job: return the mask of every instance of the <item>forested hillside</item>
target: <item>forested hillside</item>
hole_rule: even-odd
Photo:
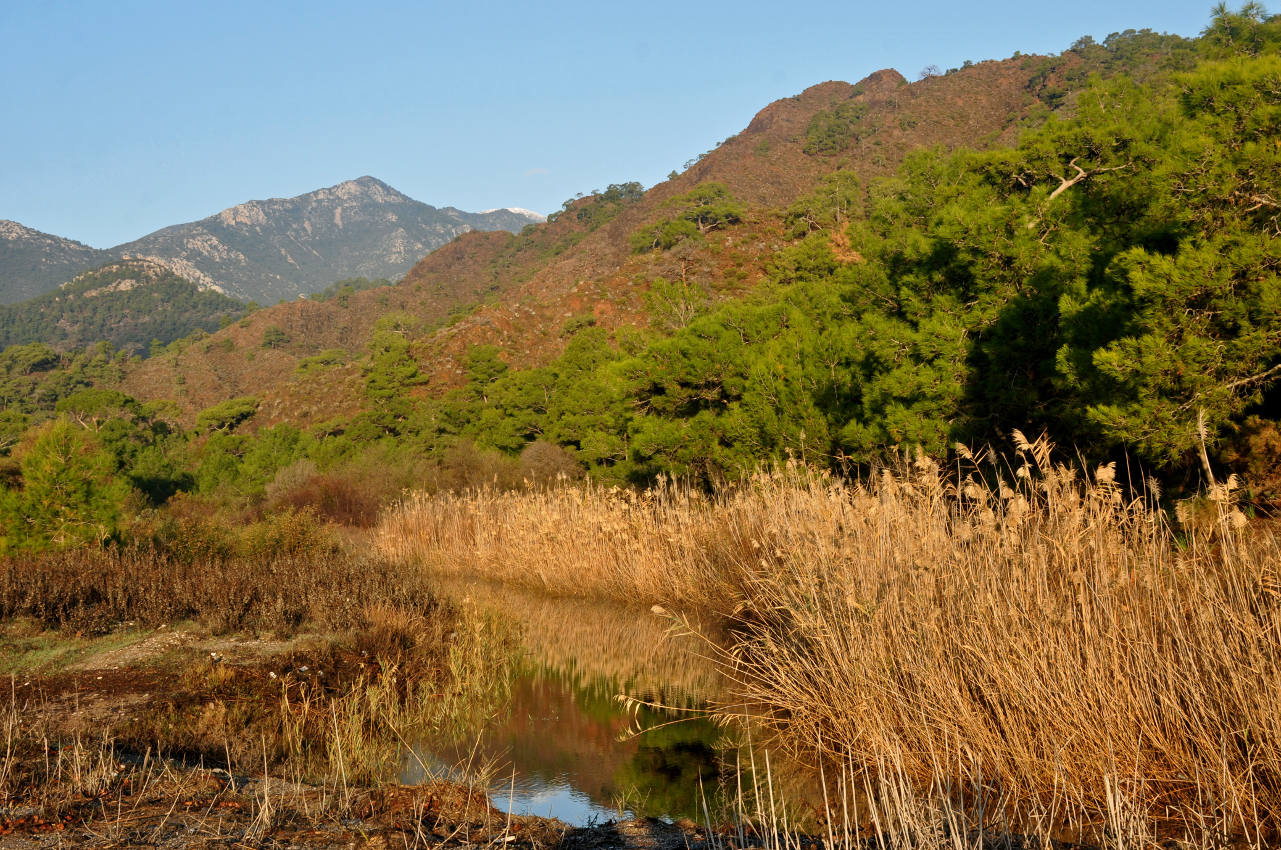
[[[212,290],[203,290],[157,263],[144,260],[118,261],[79,275],[55,291],[12,306],[0,306],[0,347],[40,342],[61,350],[87,347],[101,341],[129,354],[143,354],[198,331],[212,332],[247,313],[247,305]]]
[[[1082,44],[1058,57],[1025,57],[980,63],[910,83],[895,71],[880,71],[855,85],[829,81],[766,107],[743,130],[649,191],[634,182],[621,182],[567,201],[548,223],[515,234],[471,232],[427,256],[396,286],[332,303],[282,306],[261,312],[245,326],[226,330],[215,346],[183,349],[130,370],[126,392],[178,400],[189,418],[217,400],[251,393],[263,399],[262,421],[309,425],[349,414],[367,403],[346,372],[299,374],[294,369],[302,360],[341,347],[350,358],[364,354],[370,331],[382,316],[414,317],[405,332],[414,339],[415,360],[427,380],[420,392],[436,394],[465,380],[467,354],[476,344],[497,345],[509,366],[541,366],[564,350],[572,326],[648,327],[648,290],[656,280],[682,279],[710,302],[740,296],[767,278],[772,255],[784,246],[787,207],[813,191],[826,174],[849,172],[863,186],[894,171],[911,150],[932,146],[948,148],[1010,144],[1026,126],[1044,121],[1053,108],[1068,110],[1091,73],[1115,74],[1128,67],[1144,73],[1187,64],[1192,49],[1185,39],[1131,31],[1109,39],[1107,45]],[[706,182],[720,183],[748,214],[730,230],[709,231],[671,251],[633,252],[635,231],[670,219],[676,199]],[[292,342],[264,358],[254,344],[271,325],[282,328]]]
[[[28,346],[5,367],[20,413],[10,415],[10,512],[32,499],[31,476],[53,441],[73,441],[107,481],[123,481],[158,498],[177,490],[240,504],[263,504],[311,480],[337,481],[375,501],[402,486],[397,475],[435,475],[440,484],[586,471],[600,480],[639,484],[672,474],[703,483],[740,476],[765,461],[793,456],[836,471],[855,470],[898,449],[944,458],[1046,430],[1092,463],[1115,463],[1128,484],[1147,476],[1175,495],[1206,483],[1207,471],[1236,472],[1259,509],[1281,501],[1277,376],[1281,374],[1280,197],[1281,23],[1249,7],[1237,14],[1222,9],[1197,41],[1136,31],[1078,43],[1061,55],[983,62],[911,83],[882,71],[855,86],[829,82],[766,108],[739,134],[651,190],[625,181],[570,201],[547,222],[520,233],[467,233],[425,259],[397,286],[338,288],[330,298],[277,305],[139,363],[104,360],[92,373]],[[128,424],[114,443],[76,426],[106,404]],[[32,530],[7,545],[45,545],[52,532]],[[88,384],[119,395],[84,396]]]

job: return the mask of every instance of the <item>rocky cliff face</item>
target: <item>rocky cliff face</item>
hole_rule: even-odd
[[[81,243],[38,231],[12,221],[0,220],[0,304],[17,303],[51,290],[80,272],[108,261],[111,257],[110,252],[95,249]]]

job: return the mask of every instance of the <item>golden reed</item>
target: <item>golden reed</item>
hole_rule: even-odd
[[[645,494],[588,486],[522,493],[475,492],[409,497],[383,520],[377,537],[383,554],[440,572],[500,579],[563,595],[595,595],[680,607],[705,606],[730,619],[733,641],[721,659],[736,688],[733,703],[720,710],[771,727],[778,745],[840,777],[841,794],[866,791],[864,817],[889,800],[918,813],[884,814],[886,823],[922,823],[920,811],[947,812],[982,830],[997,817],[1037,833],[1071,828],[1118,845],[1182,836],[1200,845],[1230,839],[1260,845],[1275,839],[1281,820],[1281,541],[1272,525],[1242,523],[1222,486],[1210,504],[1219,519],[1204,533],[1176,534],[1153,503],[1125,499],[1109,466],[1087,475],[1051,463],[1049,444],[1017,438],[1013,465],[943,471],[921,456],[852,485],[793,465],[764,472],[708,495],[666,481]]]

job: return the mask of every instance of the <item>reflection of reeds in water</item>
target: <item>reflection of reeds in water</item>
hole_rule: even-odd
[[[708,647],[703,639],[688,632],[688,625],[646,608],[607,601],[556,598],[489,582],[443,577],[437,588],[463,605],[501,614],[519,633],[525,659],[511,686],[509,703],[489,721],[481,735],[432,734],[420,744],[429,761],[459,762],[465,758],[497,766],[496,795],[508,775],[523,792],[535,792],[567,782],[599,807],[672,816],[692,816],[698,778],[715,774],[713,747],[725,733],[709,721],[702,705],[719,693],[719,675],[713,662],[701,655]],[[421,771],[412,764],[402,777],[414,781]],[[644,702],[625,704],[618,699],[624,695]]]
[[[625,709],[616,698],[620,688],[616,681],[587,677],[580,671],[563,672],[540,666],[525,670],[513,680],[506,709],[493,717],[479,736],[430,735],[418,742],[418,757],[401,776],[411,782],[420,778],[428,765],[465,762],[491,766],[486,780],[496,795],[512,783],[524,793],[535,794],[566,785],[606,810],[617,807],[622,799],[633,812],[675,817],[696,814],[695,802],[699,780],[713,782],[717,769],[716,750],[725,733],[702,712],[674,712],[645,708]],[[634,723],[649,731],[629,735]]]
[[[522,642],[532,662],[585,685],[594,680],[607,682],[614,692],[681,707],[705,701],[720,694],[720,679],[715,663],[706,656],[708,643],[668,617],[641,607],[606,601],[558,598],[486,582],[454,579],[441,581],[440,589],[456,597],[469,598],[481,606],[500,612],[519,626]],[[708,636],[715,627],[692,620],[689,625]]]

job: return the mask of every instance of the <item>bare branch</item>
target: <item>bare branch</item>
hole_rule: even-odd
[[[1252,206],[1246,208],[1245,212],[1251,212],[1266,206],[1275,209],[1281,209],[1281,203],[1267,195],[1254,193],[1245,195],[1247,201],[1253,202]],[[1246,193],[1236,193],[1240,195]]]
[[[1068,189],[1084,180],[1099,174],[1127,169],[1131,167],[1132,162],[1128,162],[1122,165],[1103,168],[1098,168],[1088,171],[1082,168],[1078,163],[1079,157],[1073,157],[1069,164],[1077,173],[1071,177],[1065,177],[1055,174],[1050,175],[1060,180],[1060,185],[1053,190],[1046,200],[1047,204]],[[1036,219],[1027,223],[1027,229],[1032,230],[1040,220]]]
[[[1281,363],[1279,363],[1261,373],[1236,380],[1228,383],[1224,385],[1224,389],[1230,390],[1249,385],[1266,381],[1273,376],[1281,372]]]
[[[1077,175],[1069,179],[1056,175],[1052,175],[1061,180],[1060,184],[1049,196],[1047,200],[1052,200],[1072,186],[1089,176],[1090,173],[1081,168],[1077,163],[1078,158],[1074,157],[1068,164],[1077,171]]]

